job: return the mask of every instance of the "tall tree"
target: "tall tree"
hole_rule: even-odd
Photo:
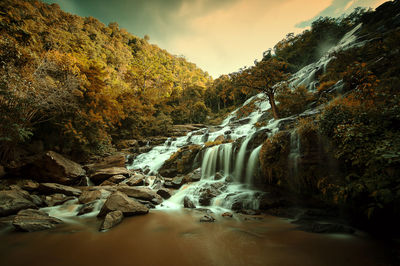
[[[273,57],[264,57],[264,59],[259,62],[256,61],[254,66],[249,68],[242,69],[237,75],[232,76],[235,84],[239,86],[256,90],[264,93],[267,95],[272,111],[273,115],[275,119],[279,118],[277,108],[275,102],[275,93],[278,88],[277,83],[284,81],[288,78],[288,74],[286,72],[287,67],[287,63],[279,60]]]

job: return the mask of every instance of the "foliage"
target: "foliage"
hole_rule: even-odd
[[[292,116],[290,115],[299,114],[306,110],[308,105],[314,100],[314,95],[310,92],[303,86],[296,87],[294,90],[290,89],[288,86],[282,85],[284,86],[280,86],[277,92],[276,99],[279,103],[278,106],[279,114],[283,117]]]
[[[107,26],[91,17],[84,18],[63,12],[57,4],[49,5],[38,1],[6,0],[0,3],[1,12],[0,23],[1,34],[0,47],[0,72],[3,95],[0,102],[3,115],[10,118],[2,120],[1,127],[10,129],[14,128],[14,133],[6,133],[9,137],[6,141],[18,144],[28,140],[31,135],[37,139],[51,139],[50,135],[58,136],[58,144],[47,142],[47,148],[54,149],[58,147],[63,152],[81,154],[93,152],[103,152],[110,148],[113,139],[136,138],[154,134],[160,134],[174,122],[204,122],[209,111],[204,104],[204,89],[212,80],[209,75],[181,57],[174,56],[154,45],[148,43],[148,36],[142,39],[130,34],[115,23],[111,23]],[[186,107],[177,114],[173,113],[176,103]],[[179,118],[188,110],[192,111],[188,117]],[[16,114],[14,116],[6,115],[7,112]]]

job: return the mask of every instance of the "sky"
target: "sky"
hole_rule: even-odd
[[[254,59],[262,59],[262,53],[272,47],[290,32],[299,33],[310,26],[311,22],[320,16],[326,16],[337,17],[344,13],[349,13],[357,6],[376,8],[386,0],[43,0],[49,3],[58,3],[63,10],[84,17],[91,16],[96,18],[107,25],[111,22],[117,22],[120,26],[136,36],[142,37],[148,34],[151,43],[155,44],[173,54],[183,56],[216,78],[222,74],[226,74],[237,71],[241,67],[253,65]]]

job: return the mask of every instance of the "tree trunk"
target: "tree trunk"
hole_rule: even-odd
[[[274,119],[278,119],[279,117],[277,112],[276,103],[275,105],[274,95],[273,93],[269,93],[268,96],[269,101],[272,111]]]

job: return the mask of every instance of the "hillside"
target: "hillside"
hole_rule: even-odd
[[[103,153],[111,148],[111,143],[123,138],[137,138],[163,133],[174,123],[203,122],[208,111],[202,100],[206,85],[213,80],[209,75],[181,57],[175,56],[141,38],[135,36],[120,28],[116,22],[106,26],[93,17],[84,18],[63,12],[57,4],[48,5],[39,1],[7,0],[0,3],[0,59],[1,63],[0,74],[0,120],[1,160],[9,161],[18,155],[16,149],[19,144],[45,140],[44,149],[54,149],[66,154],[79,155],[90,153]],[[196,111],[199,115],[190,114],[189,110]]]

